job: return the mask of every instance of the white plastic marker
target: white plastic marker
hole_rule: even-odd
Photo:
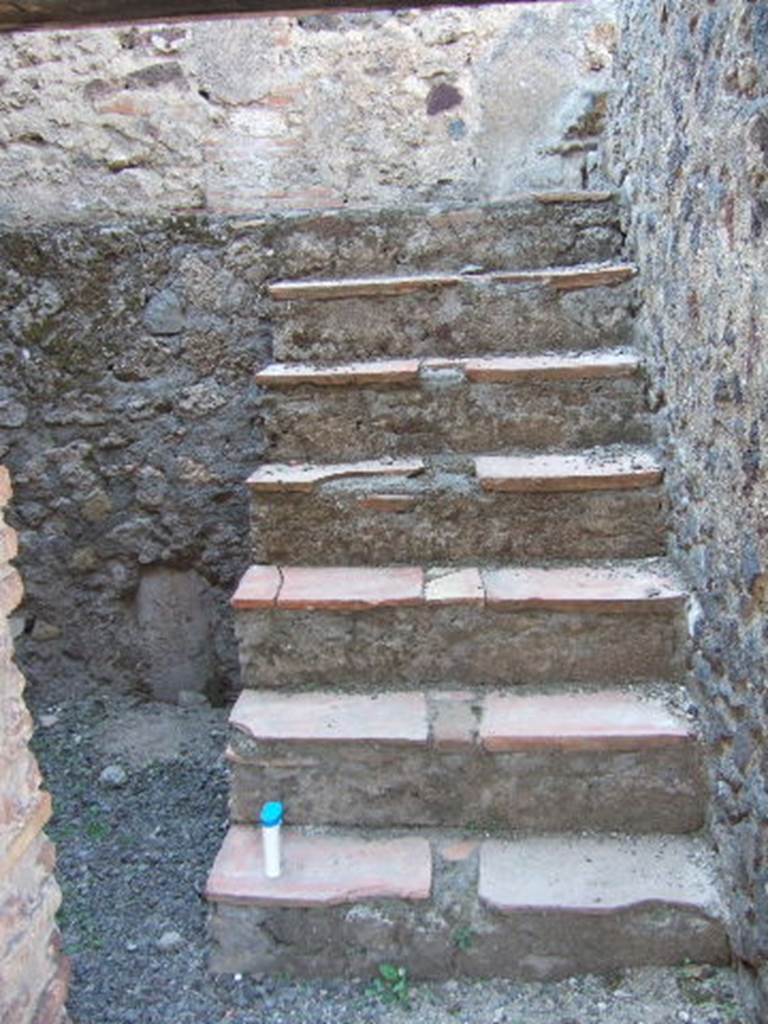
[[[281,844],[280,835],[284,809],[282,803],[274,801],[265,803],[262,808],[260,819],[262,827],[263,852],[265,875],[269,878],[278,878],[281,873]]]

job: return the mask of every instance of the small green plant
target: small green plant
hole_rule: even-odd
[[[471,928],[465,925],[457,928],[454,933],[453,938],[454,945],[462,952],[467,952],[471,947],[474,940],[474,936]]]
[[[378,968],[378,975],[366,991],[366,994],[381,999],[384,1003],[395,1004],[409,1008],[410,1004],[410,989],[406,967],[389,964],[381,964]]]

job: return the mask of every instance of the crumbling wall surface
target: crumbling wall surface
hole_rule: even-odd
[[[11,496],[10,478],[6,468],[0,466],[0,1020],[13,1024],[64,1024],[67,1018],[63,1007],[67,986],[67,960],[60,955],[54,917],[61,896],[53,875],[54,848],[42,831],[51,811],[50,796],[41,789],[38,767],[27,745],[31,732],[31,720],[22,698],[24,679],[14,662],[8,616],[21,599],[22,587],[19,575],[9,562],[16,555],[16,533],[4,523],[2,511]]]
[[[640,265],[643,302],[639,324],[666,430],[667,484],[671,498],[673,551],[692,589],[693,661],[697,699],[712,755],[714,827],[730,901],[733,948],[743,965],[757,1020],[768,1020],[768,701],[767,551],[768,482],[765,469],[768,429],[768,2],[748,0],[703,4],[696,0],[624,0],[620,24],[621,40],[611,154],[613,172],[626,193],[632,246]]]
[[[183,210],[223,213],[350,206],[388,206],[403,202],[495,198],[529,187],[579,187],[595,169],[594,148],[602,129],[614,37],[614,0],[585,3],[498,4],[476,9],[241,19],[129,28],[29,33],[0,37],[0,221],[9,224],[91,220]]]
[[[21,533],[27,598],[18,623],[18,647],[29,680],[62,693],[79,684],[143,685],[158,697],[174,700],[182,689],[214,696],[238,680],[227,600],[244,565],[247,506],[245,479],[260,459],[264,443],[252,372],[268,355],[269,341],[261,313],[263,274],[269,270],[264,232],[191,219],[8,232],[0,245],[0,276],[6,284],[0,319],[8,343],[0,351],[0,455],[12,469],[17,487],[12,520]]]

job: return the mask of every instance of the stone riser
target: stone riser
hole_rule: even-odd
[[[274,358],[279,361],[304,360],[330,362],[369,358],[471,356],[492,353],[587,350],[632,344],[631,307],[634,294],[634,283],[563,291],[541,284],[486,284],[470,280],[452,287],[388,297],[281,301],[273,302]]]
[[[375,477],[355,486],[342,483],[326,484],[309,493],[256,493],[251,500],[251,552],[254,561],[314,565],[364,565],[429,562],[437,565],[595,558],[638,558],[663,554],[665,540],[662,493],[658,487],[639,490],[548,493],[485,493],[465,477],[457,477],[456,489],[407,481],[393,483]],[[404,496],[410,504],[405,511],[392,511],[386,493]],[[382,495],[370,508],[371,495]]]
[[[620,684],[664,679],[677,681],[683,675],[684,625],[681,614],[667,609],[655,614],[627,611],[618,614],[581,612],[507,611],[469,606],[382,608],[361,612],[237,610],[235,625],[240,645],[243,686],[252,688],[331,689],[367,690],[437,686],[443,688],[569,682]]]
[[[347,461],[361,458],[445,453],[504,452],[518,447],[533,450],[547,448],[573,449],[618,443],[644,443],[651,438],[650,416],[645,410],[640,379],[578,380],[510,384],[496,383],[481,384],[438,378],[416,387],[293,387],[268,396],[266,401],[270,460]]]
[[[494,906],[497,893],[504,901],[504,885],[493,879],[488,867],[477,869],[488,844],[432,837],[432,880],[425,894],[404,899],[360,899],[313,907],[214,903],[209,921],[214,945],[211,966],[215,972],[284,973],[299,977],[373,976],[383,962],[406,967],[411,978],[504,977],[535,981],[644,965],[728,962],[728,947],[718,905],[707,871],[686,868],[683,858],[705,854],[704,849],[685,840],[628,839],[607,841],[617,846],[632,844],[641,851],[642,868],[647,868],[648,883],[633,881],[634,896],[627,906],[595,903],[593,898],[572,906],[557,895],[557,883],[537,878],[542,857],[549,876],[552,858],[562,859],[562,872],[567,874],[580,842],[553,836],[540,851],[536,839],[512,854],[518,873],[523,859],[537,893],[532,906]],[[669,884],[653,878],[660,869],[687,875],[675,897]],[[601,846],[588,841],[575,866],[577,877]],[[620,856],[617,864],[600,864],[596,871],[620,878],[628,858]],[[653,861],[658,848],[674,851],[674,858],[662,855],[661,865]],[[551,900],[541,899],[541,886],[553,888]],[[306,898],[313,898],[312,885],[302,887]],[[252,870],[259,872],[257,848]]]
[[[413,979],[508,978],[523,981],[544,981],[634,967],[703,963],[726,964],[729,960],[723,925],[676,908],[645,908],[604,917],[530,912],[512,916],[497,915],[478,907],[466,919],[429,908],[420,912],[407,905],[380,902],[352,908],[263,910],[256,908],[220,905],[211,910],[209,928],[214,945],[209,966],[214,973],[286,974],[299,978],[375,977],[381,963],[404,964]],[[472,941],[467,952],[458,943]]]
[[[502,828],[549,831],[583,829],[681,833],[699,830],[703,826],[705,795],[694,745],[677,743],[667,748],[626,751],[530,751],[507,754],[405,749],[376,744],[356,745],[278,744],[258,744],[247,760],[230,753],[232,774],[230,808],[233,822],[256,822],[263,803],[279,794],[288,796],[290,821],[295,824],[370,827],[431,826],[495,830]]]
[[[610,260],[620,255],[623,243],[617,204],[611,198],[596,196],[594,202],[543,202],[530,197],[472,207],[420,207],[402,210],[338,211],[276,219],[274,235],[264,238],[279,274],[297,277],[389,273],[395,267],[401,272],[429,270],[435,267],[458,271],[472,263],[486,267],[560,265]],[[543,200],[555,198],[544,194]]]

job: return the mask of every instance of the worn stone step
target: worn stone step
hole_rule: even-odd
[[[499,202],[469,205],[425,205],[387,210],[336,210],[271,218],[256,221],[266,251],[259,256],[282,277],[333,276],[388,273],[394,268],[403,273],[423,271],[437,267],[458,271],[472,264],[492,269],[508,266],[564,265],[589,261],[608,261],[620,257],[623,245],[619,206],[612,194],[604,191],[550,192],[519,194]],[[250,225],[246,222],[233,227],[247,236]]]
[[[651,438],[651,420],[645,406],[643,384],[636,355],[623,349],[576,353],[550,353],[512,357],[395,359],[320,365],[287,363],[271,364],[256,374],[256,382],[265,387],[270,459],[277,461],[293,459],[359,459],[375,454],[404,455],[445,452],[504,451],[512,447],[578,447],[616,443],[641,443]]]
[[[423,561],[439,564],[604,558],[634,558],[664,554],[665,540],[661,471],[655,458],[644,449],[595,450],[575,455],[484,456],[466,460],[390,459],[320,465],[296,463],[263,465],[248,479],[251,492],[251,554],[255,561],[302,564],[371,565]]]
[[[412,358],[591,350],[632,344],[633,266],[626,264],[584,265],[579,266],[481,273],[438,272],[427,274],[332,280],[277,282],[273,286],[274,357],[279,361],[308,360],[326,362],[388,358]]]
[[[641,562],[583,566],[427,569],[411,566],[373,568],[251,566],[233,596],[244,686],[253,688],[324,689],[391,689],[429,686],[456,687],[554,682],[615,683],[680,678],[685,624],[683,591],[662,565]]]
[[[447,832],[371,838],[358,833],[285,830],[282,877],[272,881],[263,875],[260,832],[248,825],[231,827],[210,874],[206,892],[211,905],[212,969],[219,972],[284,973],[297,976],[358,976],[375,973],[381,963],[406,964],[411,978],[471,976],[543,980],[634,966],[695,962],[726,963],[729,951],[710,850],[698,839],[666,836],[577,837],[569,834],[517,840],[481,840]]]
[[[580,828],[681,832],[698,830],[703,824],[705,796],[698,750],[690,725],[661,698],[648,699],[632,692],[608,691],[522,695],[461,691],[399,692],[364,695],[333,692],[293,693],[243,690],[230,716],[231,814],[234,821],[256,822],[262,802],[279,797],[288,802],[290,823],[305,825],[349,825],[365,827],[426,826],[548,830]]]

